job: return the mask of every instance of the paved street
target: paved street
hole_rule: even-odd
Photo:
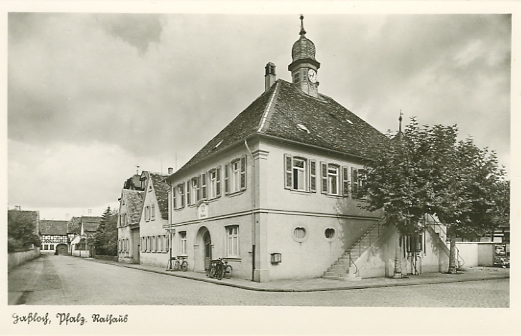
[[[23,265],[9,276],[9,292],[24,292],[24,302],[29,305],[215,305],[228,305],[311,306],[380,307],[509,307],[509,279],[505,279],[422,285],[313,292],[290,292],[282,293],[253,291],[138,270],[74,257],[49,255]]]

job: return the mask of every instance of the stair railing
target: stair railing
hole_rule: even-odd
[[[464,259],[461,257],[460,252],[457,246],[455,246],[456,250],[456,255],[457,253],[456,260],[456,270],[463,266],[465,263]],[[439,227],[440,230],[444,233],[445,237],[447,237],[447,233],[445,229],[443,228],[442,224],[435,219],[432,215],[429,215],[434,222],[434,225]],[[460,260],[461,258],[461,262],[460,264]]]
[[[349,262],[350,266],[351,264],[355,267],[355,271],[354,274],[356,275],[358,272],[359,271],[357,266],[355,262],[352,260],[351,253],[348,253],[349,258]],[[348,270],[349,272],[350,267],[349,265]]]

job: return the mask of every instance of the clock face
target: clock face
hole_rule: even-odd
[[[308,77],[310,82],[315,83],[316,83],[317,79],[317,74],[315,70],[311,69],[309,69],[308,72]]]

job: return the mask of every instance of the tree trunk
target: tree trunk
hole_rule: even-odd
[[[401,251],[400,244],[401,236],[399,235],[396,247],[395,254],[394,273],[394,274],[393,278],[397,279],[402,278],[401,256]]]
[[[454,234],[450,234],[450,247],[449,260],[449,264],[448,273],[452,274],[456,274],[458,266],[457,267],[456,252],[456,237]]]

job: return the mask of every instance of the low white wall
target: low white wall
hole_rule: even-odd
[[[39,248],[35,248],[32,250],[21,252],[13,252],[8,254],[8,270],[9,270],[35,258],[39,257],[40,253],[40,249]]]
[[[469,267],[473,267],[478,266],[478,248],[479,242],[456,242],[456,246],[459,251],[459,255],[462,260],[463,258],[463,263],[462,267],[464,268]]]
[[[88,250],[73,250],[72,253],[73,256],[83,257],[88,258],[86,257],[90,257],[90,251]]]

